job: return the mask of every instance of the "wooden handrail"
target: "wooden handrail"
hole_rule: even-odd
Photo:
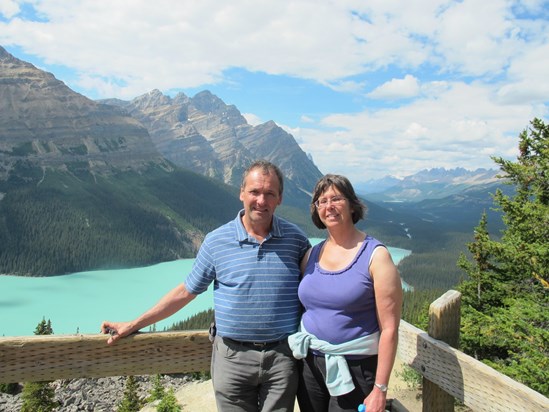
[[[182,373],[210,370],[211,346],[207,331],[187,331],[179,332],[139,333],[121,340],[111,347],[106,344],[108,335],[58,335],[19,337],[0,337],[0,383],[35,381],[48,381],[62,379],[133,375],[150,375],[160,373]],[[430,336],[425,332],[401,320],[399,331],[398,355],[401,360],[416,370],[427,379],[475,411],[518,411],[541,412],[549,411],[549,398],[515,381],[445,343]],[[455,296],[449,293],[449,301],[455,301]],[[445,311],[441,309],[440,314],[444,316]]]
[[[112,346],[107,346],[108,335],[57,335],[18,337],[0,337],[0,383],[32,381],[50,381],[60,379],[85,378],[132,375],[150,375],[160,373],[183,373],[209,370],[212,349],[207,331],[140,333],[122,339]]]
[[[405,363],[409,365],[430,381],[436,384],[461,402],[475,411],[530,412],[544,412],[549,411],[549,399],[524,385],[513,380],[490,367],[441,341],[430,337],[427,333],[404,321],[400,321],[399,336],[398,356]]]

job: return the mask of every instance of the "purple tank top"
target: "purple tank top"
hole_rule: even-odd
[[[325,241],[314,246],[312,250],[298,291],[300,300],[305,310],[302,316],[302,321],[306,330],[322,340],[335,344],[342,343],[377,332],[379,328],[376,313],[375,298],[373,284],[369,269],[372,254],[377,246],[385,246],[370,235],[366,237],[356,256],[347,267],[339,271],[328,271],[321,268],[318,263],[319,255]]]

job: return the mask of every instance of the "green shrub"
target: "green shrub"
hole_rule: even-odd
[[[142,402],[139,398],[138,393],[138,385],[135,377],[131,375],[127,377],[126,386],[123,399],[121,401],[118,406],[118,412],[138,412],[141,408],[143,406]]]
[[[50,386],[49,382],[29,382],[24,385],[22,396],[23,403],[20,412],[49,412],[54,410],[59,405],[54,399],[54,389]]]
[[[177,400],[174,393],[174,390],[170,388],[162,399],[157,407],[157,412],[180,412],[182,409]]]

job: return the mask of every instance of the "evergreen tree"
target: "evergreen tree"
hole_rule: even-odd
[[[54,389],[51,387],[49,382],[28,382],[23,385],[22,398],[23,402],[21,412],[47,412],[52,411],[59,405],[54,399]],[[37,326],[34,332],[35,335],[49,335],[54,334],[50,320],[46,321],[44,317],[43,319]]]
[[[131,375],[126,378],[126,387],[124,392],[124,396],[118,406],[118,412],[136,412],[140,410],[142,406],[142,403],[138,395],[138,385],[136,380],[134,376]]]
[[[161,400],[157,407],[157,412],[180,412],[182,409],[178,402],[175,396],[174,391],[171,387]]]
[[[19,387],[18,383],[0,383],[0,392],[13,395],[17,393],[19,389]]]
[[[429,317],[429,307],[431,303],[444,293],[444,290],[432,289],[434,290],[405,291],[403,295],[402,318],[405,321],[423,330],[428,329]]]
[[[49,319],[46,321],[44,316],[42,320],[35,329],[34,334],[37,335],[50,335],[54,333],[53,330],[51,323],[51,320]]]
[[[169,330],[193,330],[208,329],[215,318],[215,314],[214,310],[210,308],[210,309],[198,313],[182,321],[172,324],[173,325],[167,329]]]
[[[48,382],[29,382],[24,385],[22,396],[23,403],[21,408],[21,412],[49,412],[54,410],[58,405],[56,401],[54,401],[54,389],[50,386]]]
[[[161,380],[161,376],[162,375],[158,374],[153,378],[153,386],[151,390],[148,402],[150,402],[163,399],[166,393]]]
[[[505,228],[499,241],[494,240],[488,232],[486,214],[482,217],[475,232],[474,241],[468,245],[473,263],[461,255],[458,265],[467,272],[468,279],[460,285],[462,296],[462,318],[461,349],[514,379],[547,396],[549,392],[549,240],[549,126],[534,118],[530,127],[519,135],[519,155],[515,163],[498,157],[493,158],[503,172],[502,178],[515,187],[514,195],[504,195],[500,190],[495,193],[494,204],[502,212]]]

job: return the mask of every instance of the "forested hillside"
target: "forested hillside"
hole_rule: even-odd
[[[444,289],[455,288],[465,275],[456,262],[462,253],[469,255],[466,244],[473,239],[473,232],[484,212],[489,218],[488,228],[493,237],[498,238],[505,227],[501,212],[493,205],[493,197],[498,189],[508,195],[514,194],[514,189],[505,183],[504,178],[499,181],[467,187],[460,193],[437,199],[428,199],[415,202],[382,202],[379,207],[392,219],[393,226],[385,223],[382,227],[367,219],[364,229],[378,236],[389,245],[412,250],[412,254],[404,259],[399,266],[401,273],[405,280],[417,290]],[[405,229],[407,236],[402,236]]]
[[[387,245],[411,250],[412,254],[404,258],[399,264],[399,270],[403,279],[417,290],[447,290],[456,286],[464,275],[456,263],[461,253],[468,253],[466,245],[472,238],[472,232],[477,222],[462,223],[460,231],[440,222],[435,223],[422,220],[418,217],[395,212],[394,216],[401,219],[403,224],[388,224],[383,227],[368,220],[359,223],[358,227],[383,241]],[[460,219],[458,214],[455,219]],[[403,232],[405,227],[408,232]]]
[[[105,268],[141,266],[184,257],[193,257],[206,231],[234,217],[241,204],[237,196],[241,172],[252,159],[266,157],[279,165],[286,176],[283,205],[276,212],[299,225],[309,236],[322,237],[324,233],[313,226],[309,213],[309,195],[320,172],[291,136],[271,121],[259,127],[248,126],[237,108],[226,104],[207,91],[190,98],[182,94],[173,99],[153,91],[130,102],[118,102],[116,107],[95,102],[71,90],[52,75],[14,57],[0,47],[0,90],[2,94],[0,119],[0,273],[42,276]],[[467,223],[460,219],[466,209],[443,204],[435,210],[439,216],[449,216],[454,227],[424,219],[434,208],[402,209],[380,206],[365,199],[370,211],[360,227],[389,245],[412,250],[413,254],[403,262],[402,270],[405,280],[418,289],[433,287],[448,288],[460,279],[454,262],[465,244],[451,232],[470,233],[477,221]],[[151,135],[165,156],[170,155],[189,171],[182,171],[159,154],[151,139]],[[195,171],[211,176],[227,178],[233,186],[195,175]],[[470,202],[466,210],[475,214]]]
[[[96,176],[88,173],[74,174],[49,171],[43,176],[30,176],[39,172],[28,169],[28,180],[14,178],[0,184],[0,192],[6,193],[0,204],[0,273],[39,276],[57,275],[91,269],[141,266],[186,257],[193,257],[205,233],[220,224],[234,217],[241,206],[235,189],[187,171],[177,171],[170,173],[152,168],[145,174],[121,172],[108,177]]]
[[[234,218],[242,205],[238,197],[240,175],[251,161],[267,155],[280,161],[285,180],[285,206],[280,209],[280,214],[290,216],[306,230],[312,227],[306,209],[308,196],[299,186],[312,186],[320,173],[291,137],[272,124],[263,140],[256,139],[251,131],[238,142],[224,123],[226,105],[209,93],[200,94],[187,109],[200,119],[200,131],[215,141],[220,157],[232,153],[218,172],[221,176],[233,169],[233,186],[195,173],[198,165],[191,163],[190,170],[180,168],[157,152],[146,127],[121,108],[95,102],[72,90],[52,75],[16,58],[0,46],[0,274],[47,276],[103,268],[134,267],[194,256],[205,234],[213,228]],[[186,146],[178,134],[170,151],[180,158],[190,158],[196,146]],[[207,170],[211,160],[205,157],[201,171]],[[246,147],[247,155],[236,162],[242,151]],[[257,145],[259,150],[250,151],[250,147]],[[305,165],[309,173],[301,173]],[[219,145],[221,136],[226,143]]]

